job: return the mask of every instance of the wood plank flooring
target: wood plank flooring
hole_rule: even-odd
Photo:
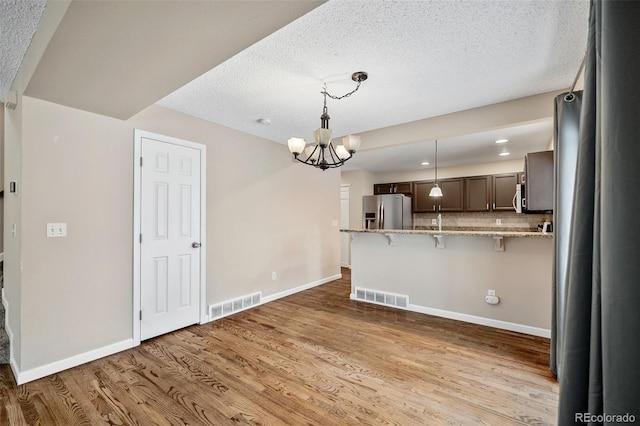
[[[559,387],[548,369],[549,340],[349,300],[350,282],[349,270],[343,269],[343,279],[201,326],[194,326],[144,342],[138,347],[17,387],[8,365],[0,368],[0,425],[220,425],[243,424],[278,425],[474,425],[555,424]]]

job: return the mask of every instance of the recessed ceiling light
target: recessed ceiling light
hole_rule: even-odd
[[[499,139],[495,141],[496,144],[500,144],[507,143],[508,141],[508,139]]]
[[[268,126],[272,124],[271,120],[268,118],[262,118],[256,121],[258,122],[258,123],[263,125]]]
[[[503,152],[499,153],[499,156],[508,156],[511,154],[508,152]]]
[[[420,164],[424,166],[431,164],[427,161],[425,161]]]

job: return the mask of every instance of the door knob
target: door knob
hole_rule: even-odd
[[[201,243],[197,242],[193,242],[192,245],[193,248],[197,248],[201,247]]]

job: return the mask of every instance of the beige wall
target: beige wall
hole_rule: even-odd
[[[350,185],[349,206],[349,227],[352,229],[358,229],[362,228],[362,196],[373,195],[373,185],[375,181],[375,176],[374,174],[364,170],[356,170],[352,171],[346,171],[341,173],[341,184],[346,185]]]
[[[17,107],[13,110],[4,109],[4,181],[8,186],[11,181],[16,181],[18,190],[15,194],[6,193],[4,200],[4,280],[6,311],[6,328],[11,339],[11,358],[12,367],[20,366],[22,361],[21,353],[22,295],[21,289],[22,277],[22,159],[22,132],[23,128],[22,111],[22,95],[38,63],[70,2],[66,0],[49,2],[41,17],[38,27],[10,89],[17,93]]]
[[[357,233],[357,239],[352,245],[352,286],[407,295],[413,309],[439,315],[535,334],[548,335],[551,319],[551,281],[553,242],[551,238],[524,237],[504,238],[505,251],[494,251],[494,242],[492,237],[460,236],[445,236],[445,249],[436,249],[432,236],[398,234],[396,245],[389,245],[389,240],[382,234]],[[497,305],[489,305],[483,300],[489,289],[495,290],[501,302]]]
[[[21,313],[21,289],[20,285],[21,279],[21,243],[22,221],[21,215],[22,193],[21,189],[22,129],[22,99],[19,95],[16,110],[4,109],[4,180],[7,184],[7,191],[4,198],[4,260],[3,264],[4,274],[4,285],[6,308],[5,318],[7,331],[11,338],[11,352],[13,358],[18,364],[21,360],[20,351],[15,349],[20,347],[21,343],[20,323]],[[9,193],[9,184],[14,180],[18,184],[16,193]],[[15,228],[15,234],[11,231]]]
[[[17,278],[22,298],[14,296],[9,303],[22,305],[19,325],[21,337],[19,369],[27,370],[132,338],[132,302],[133,130],[137,128],[207,144],[207,304],[257,291],[266,296],[339,274],[339,232],[330,222],[339,219],[339,172],[318,170],[292,163],[286,147],[162,108],[153,106],[126,122],[31,98],[23,97],[23,210],[21,216],[25,231],[22,237],[23,259],[22,277]],[[49,239],[45,235],[46,222],[68,222],[68,238]],[[271,281],[271,271],[278,272],[278,280]]]
[[[286,146],[264,140],[154,105],[128,121],[136,128],[207,144],[207,184],[208,304],[262,290],[265,296],[339,273],[339,229],[332,226],[332,220],[340,220],[340,173],[336,170],[322,171],[293,162]],[[271,271],[276,271],[278,278],[275,282],[271,280]]]
[[[133,158],[132,147],[133,129],[125,122],[26,97],[23,101],[22,203],[22,314],[20,320],[22,340],[20,370],[27,370],[131,338],[132,332],[132,207]],[[67,222],[67,238],[46,238],[47,222]]]
[[[546,120],[553,115],[554,97],[565,91],[554,91],[524,98],[504,102],[462,111],[374,130],[361,133],[362,143],[360,151],[386,146],[390,146],[404,143],[458,136],[507,127],[512,127],[517,124],[533,123],[539,120]]]

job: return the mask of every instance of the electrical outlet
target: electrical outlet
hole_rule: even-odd
[[[502,225],[502,223],[501,219],[496,219],[496,225]]]
[[[274,271],[272,273],[272,280],[276,280],[277,278],[277,273],[278,272]]]
[[[433,226],[437,226],[437,219],[433,219],[432,218],[431,223]]]
[[[488,291],[488,295],[491,296],[496,296],[496,291],[492,289],[489,289]]]
[[[47,238],[58,237],[66,237],[67,235],[67,223],[47,223]]]
[[[488,304],[495,305],[499,303],[500,301],[500,299],[496,296],[491,296],[487,295],[486,297],[485,295],[485,302]]]
[[[337,220],[333,220],[332,222],[332,226],[335,227],[339,226],[338,225],[338,221]]]

